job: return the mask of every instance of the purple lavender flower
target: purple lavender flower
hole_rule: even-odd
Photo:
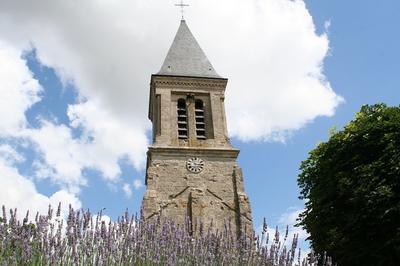
[[[200,221],[196,221],[192,224],[186,220],[185,224],[181,225],[159,219],[148,221],[135,215],[129,216],[128,210],[115,222],[106,223],[102,219],[102,209],[94,220],[89,211],[75,210],[70,206],[65,228],[64,221],[60,216],[61,205],[59,203],[56,214],[56,219],[53,219],[53,209],[49,208],[46,216],[38,214],[32,224],[28,222],[29,211],[21,223],[16,217],[17,210],[10,210],[10,217],[7,221],[6,208],[3,206],[3,217],[0,223],[0,265],[7,264],[53,264],[110,265],[119,264],[128,265],[132,264],[143,265],[264,265],[300,265],[300,254],[295,259],[297,249],[298,235],[294,235],[291,246],[286,247],[285,242],[288,235],[288,226],[282,243],[280,239],[278,228],[276,228],[274,240],[269,247],[267,227],[265,219],[261,236],[255,235],[246,235],[247,230],[243,227],[241,236],[236,239],[236,232],[232,232],[230,221],[226,221],[224,229],[220,232],[215,230],[212,222],[209,226]],[[325,258],[327,265],[333,264],[329,258]],[[310,254],[310,263],[315,262]],[[303,265],[309,265],[307,261],[303,261]]]

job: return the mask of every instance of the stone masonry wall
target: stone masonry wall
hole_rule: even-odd
[[[245,227],[249,233],[252,229],[251,213],[249,200],[244,191],[243,180],[241,171],[238,167],[235,159],[229,158],[218,159],[205,156],[200,157],[205,161],[204,170],[200,173],[196,174],[189,172],[186,167],[187,157],[175,158],[174,159],[164,158],[153,153],[150,160],[147,173],[147,191],[143,200],[143,210],[146,218],[155,218],[160,214],[162,219],[170,219],[181,225],[185,222],[185,217],[189,217],[194,225],[201,222],[207,227],[212,220],[214,226],[220,230],[224,228],[225,222],[231,221],[233,226],[232,230],[237,230],[240,225],[244,231]]]
[[[226,222],[230,222],[234,231],[246,230],[247,234],[252,233],[252,228],[251,212],[249,200],[244,190],[242,172],[236,161],[239,151],[233,148],[228,137],[224,104],[227,79],[219,79],[165,76],[153,75],[151,82],[149,117],[153,123],[153,145],[149,147],[146,180],[147,190],[144,196],[142,205],[145,218],[150,219],[162,218],[172,220],[179,224],[184,224],[188,216],[194,226],[198,225],[201,221],[206,228],[212,221],[216,229],[223,230]],[[188,139],[179,139],[178,134],[177,101],[181,98],[186,99],[188,135]],[[204,111],[207,139],[198,139],[196,134],[195,103],[196,98],[202,100],[204,104]],[[192,173],[187,168],[187,159],[198,157],[205,162],[204,169],[199,173]]]

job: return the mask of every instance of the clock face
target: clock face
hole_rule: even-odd
[[[199,158],[195,157],[193,158],[188,159],[186,165],[188,170],[193,173],[200,173],[204,168],[204,164],[205,164],[203,160]]]

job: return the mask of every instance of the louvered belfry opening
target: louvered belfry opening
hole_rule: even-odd
[[[177,104],[178,122],[178,135],[179,139],[188,139],[188,123],[187,114],[186,101],[185,99],[179,99]]]
[[[196,100],[195,103],[195,113],[196,127],[196,131],[197,139],[206,139],[205,119],[204,108],[204,104],[202,100]]]

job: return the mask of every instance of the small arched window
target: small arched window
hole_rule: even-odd
[[[188,131],[187,114],[186,103],[185,99],[182,99],[182,98],[178,100],[177,107],[178,127],[178,138],[181,139],[188,139]]]
[[[196,127],[196,131],[197,139],[206,139],[206,134],[205,119],[204,108],[204,104],[202,100],[196,100],[195,103],[195,113]]]

